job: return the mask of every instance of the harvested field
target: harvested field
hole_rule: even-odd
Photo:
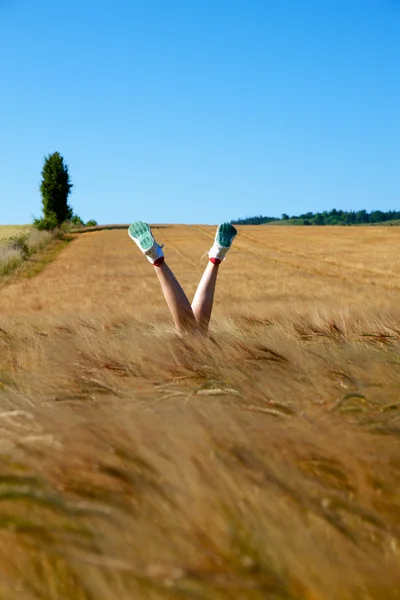
[[[400,240],[396,229],[381,228],[297,227],[288,228],[247,226],[239,229],[240,233],[220,275],[216,301],[216,316],[226,317],[232,314],[269,315],[273,312],[298,313],[306,310],[359,309],[361,301],[364,308],[390,308],[397,304],[396,299],[400,289]],[[153,311],[165,321],[168,314],[148,263],[140,258],[124,230],[109,230],[80,234],[68,250],[64,253],[42,274],[33,281],[20,283],[3,290],[0,297],[3,313],[14,314],[42,313],[56,315],[79,312],[93,316],[113,313],[139,316]],[[215,228],[204,226],[171,226],[155,228],[156,235],[165,245],[167,260],[191,298],[205,265],[200,259],[212,242]]]
[[[177,338],[151,267],[122,230],[82,233],[37,277],[0,288],[0,500],[0,598],[49,599],[109,600],[114,599],[279,600],[394,599],[400,597],[400,496],[400,378],[399,241],[395,228],[241,227],[234,246],[220,272],[210,339]],[[214,228],[203,226],[174,226],[155,229],[157,240],[165,244],[166,258],[191,298],[206,263],[199,260],[211,244]]]

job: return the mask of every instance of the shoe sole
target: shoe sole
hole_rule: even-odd
[[[132,240],[140,247],[143,252],[145,252],[150,249],[153,245],[155,240],[151,232],[151,228],[146,222],[138,221],[132,224],[131,224],[128,230],[128,233]]]
[[[237,229],[229,223],[224,223],[219,225],[216,234],[215,241],[219,244],[224,247],[230,247],[233,241],[237,234]]]

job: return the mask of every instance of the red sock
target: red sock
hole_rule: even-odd
[[[209,261],[216,265],[219,265],[221,262],[221,260],[217,258],[209,258]]]
[[[155,260],[153,264],[153,265],[158,267],[162,265],[164,261],[164,257],[160,257],[160,258]]]

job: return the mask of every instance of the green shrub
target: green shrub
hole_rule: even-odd
[[[71,219],[70,222],[73,227],[84,227],[85,225],[85,224],[81,218],[77,215],[74,214]]]
[[[98,225],[98,222],[96,220],[92,219],[88,220],[90,221],[87,221],[86,225],[87,227],[96,226]]]
[[[57,228],[58,227],[58,223],[57,216],[53,213],[49,213],[48,215],[41,218],[34,218],[33,223],[33,225],[36,229],[41,230],[52,230]]]

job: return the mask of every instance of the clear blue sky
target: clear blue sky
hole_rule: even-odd
[[[75,187],[70,200],[75,211],[85,220],[92,217],[103,223],[143,219],[151,222],[214,223],[240,216],[289,214],[334,208],[400,209],[400,0],[68,0],[0,0],[0,223],[24,223],[40,213],[40,175],[44,155],[57,150],[66,158]]]

